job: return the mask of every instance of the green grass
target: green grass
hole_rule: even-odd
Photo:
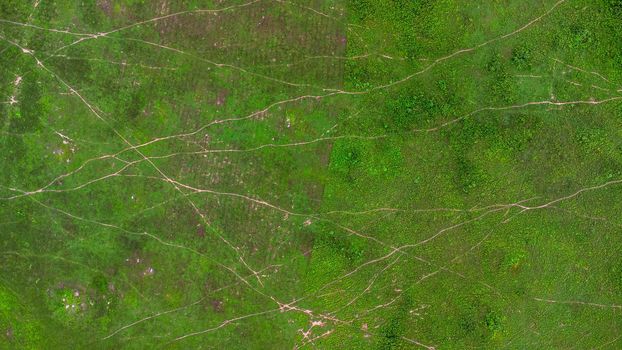
[[[620,221],[622,174],[622,5],[619,0],[500,1],[297,0],[287,1],[55,1],[0,3],[0,307],[0,349],[146,349],[280,349],[303,348],[336,349],[514,349],[619,348],[622,287]]]

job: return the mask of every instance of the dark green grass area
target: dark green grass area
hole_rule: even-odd
[[[0,349],[569,349],[616,349],[622,347],[622,235],[622,2],[615,0],[517,1],[399,0],[270,0],[244,1],[154,0],[0,1]]]

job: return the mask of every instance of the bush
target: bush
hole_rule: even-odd
[[[571,36],[570,48],[579,48],[588,46],[593,43],[594,39],[594,34],[588,29],[577,26],[573,26],[570,30]]]
[[[356,237],[347,235],[347,233],[341,231],[336,232],[323,225],[319,225],[318,230],[315,235],[315,246],[322,246],[327,248],[346,259],[346,260],[350,265],[355,266],[361,263],[363,258],[366,243]]]
[[[400,348],[399,347],[402,342],[401,338],[405,330],[405,325],[409,311],[412,306],[413,301],[409,295],[405,294],[402,299],[401,303],[395,312],[386,324],[381,328],[378,348],[385,350]]]
[[[331,170],[341,176],[346,178],[348,182],[354,182],[356,177],[355,172],[362,162],[363,150],[360,146],[353,142],[337,142],[334,147],[331,155],[330,166]]]
[[[531,68],[532,53],[531,48],[524,46],[520,46],[513,49],[511,61],[518,69],[525,70]]]
[[[17,133],[27,133],[35,131],[39,129],[41,123],[40,118],[44,113],[43,103],[41,103],[42,95],[39,82],[35,79],[26,79],[23,83],[22,91],[20,97],[19,112],[14,114],[11,121],[11,129]]]
[[[360,21],[363,21],[368,18],[372,16],[374,11],[372,1],[368,0],[349,0],[348,3],[350,9],[350,13],[352,16]]]
[[[605,6],[615,15],[621,16],[622,18],[622,0],[605,0]]]
[[[492,73],[499,72],[503,70],[503,67],[502,58],[500,54],[494,54],[489,60],[486,65],[486,69],[487,71]]]
[[[394,99],[387,102],[386,114],[388,115],[387,121],[383,127],[389,131],[394,131],[399,132],[430,127],[432,122],[444,116],[451,115],[454,111],[453,94],[449,93],[445,93],[440,97],[408,90],[400,94]],[[439,89],[447,88],[442,81],[439,86]]]

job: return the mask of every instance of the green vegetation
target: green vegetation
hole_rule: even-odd
[[[0,1],[0,349],[503,349],[620,349],[622,325],[622,235],[622,30],[621,0],[505,0],[476,2],[463,0],[326,0],[257,1],[169,0],[27,1]]]

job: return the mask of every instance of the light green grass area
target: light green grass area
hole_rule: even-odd
[[[487,0],[148,0],[4,0],[0,2],[0,349],[616,349],[622,347],[622,42],[622,2],[618,0]]]

